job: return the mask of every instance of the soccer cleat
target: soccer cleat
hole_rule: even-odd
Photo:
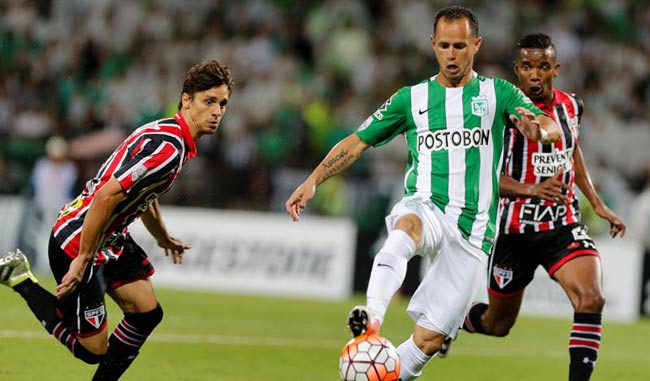
[[[355,338],[365,333],[377,333],[380,327],[379,320],[371,316],[371,315],[367,307],[363,305],[358,305],[353,308],[348,315],[348,327]]]
[[[445,358],[448,356],[452,342],[453,341],[451,337],[447,337],[444,341],[441,347],[437,353],[437,357],[441,358]]]
[[[0,258],[0,283],[8,286],[12,288],[17,285],[30,278],[36,284],[38,281],[31,272],[27,258],[18,248],[16,251],[9,251],[7,254]]]

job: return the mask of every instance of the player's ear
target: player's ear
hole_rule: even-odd
[[[482,43],[482,38],[481,36],[477,36],[474,42],[475,52],[478,52]]]
[[[435,48],[435,37],[432,33],[430,36],[430,41],[432,48],[436,49]]]
[[[191,100],[191,96],[187,93],[183,92],[181,97],[182,105],[182,109],[186,110],[189,109],[189,105]]]
[[[560,64],[558,63],[556,63],[554,67],[554,77],[558,76],[560,72]]]

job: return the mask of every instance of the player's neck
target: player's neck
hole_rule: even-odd
[[[473,76],[473,71],[469,71],[468,73],[461,78],[457,80],[450,80],[443,75],[439,72],[436,76],[436,81],[442,86],[448,88],[455,88],[462,87],[468,84],[472,80]]]
[[[540,102],[549,107],[551,107],[553,104],[555,97],[554,91],[553,88],[551,88],[549,93],[540,98],[539,101]]]
[[[180,111],[180,112],[189,130],[193,140],[197,143],[203,135],[198,127],[198,126],[194,120],[192,120],[191,116],[183,110]]]

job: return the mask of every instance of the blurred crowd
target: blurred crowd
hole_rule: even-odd
[[[65,138],[68,159],[77,167],[76,192],[124,136],[143,123],[175,113],[184,73],[193,63],[213,58],[230,67],[237,83],[218,136],[201,140],[198,159],[186,168],[179,183],[162,202],[179,205],[282,211],[284,200],[336,141],[350,133],[400,86],[419,82],[438,71],[429,41],[435,11],[448,2],[417,0],[326,0],[322,1],[256,0],[222,1],[198,0],[0,0],[0,194],[34,194],[34,165],[46,154],[46,143],[53,135]],[[513,1],[460,1],[477,12],[484,41],[475,66],[480,74],[514,80],[512,66],[517,38],[528,32],[544,32],[554,39],[562,68],[556,86],[581,96],[587,103],[580,141],[594,180],[605,200],[624,215],[634,197],[650,183],[650,7],[633,0]],[[321,214],[354,216],[362,229],[377,228],[394,193],[400,191],[406,152],[399,141],[379,149],[372,149],[345,175],[325,182],[310,210]]]

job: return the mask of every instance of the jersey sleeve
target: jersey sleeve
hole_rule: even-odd
[[[363,122],[358,128],[356,132],[357,136],[363,141],[373,146],[380,146],[386,144],[396,136],[404,132],[406,127],[406,121],[407,115],[405,98],[409,93],[408,87],[404,87],[399,90],[383,103],[383,105]]]
[[[569,94],[573,99],[575,102],[577,107],[576,114],[578,119],[578,123],[581,123],[584,111],[584,102],[582,98],[574,93]]]
[[[180,163],[181,155],[174,145],[164,140],[157,141],[143,137],[142,140],[135,144],[133,148],[127,151],[118,169],[114,172],[114,176],[127,194],[139,183],[145,179],[149,182],[157,182],[170,174],[171,170],[177,167]]]
[[[523,91],[511,83],[505,80],[496,78],[495,80],[499,85],[501,97],[500,99],[504,115],[507,121],[509,115],[520,115],[516,110],[517,107],[522,107],[528,109],[536,115],[546,115],[542,110],[535,106],[531,99],[523,93]]]

